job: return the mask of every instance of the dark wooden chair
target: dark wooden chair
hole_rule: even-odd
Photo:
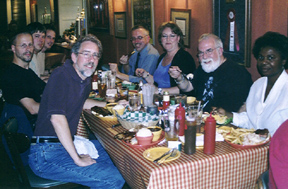
[[[68,183],[64,182],[45,179],[37,176],[33,172],[28,165],[24,166],[20,156],[20,153],[27,151],[30,146],[30,141],[29,137],[21,133],[17,133],[18,129],[18,123],[16,118],[12,117],[5,122],[2,128],[1,133],[1,138],[3,134],[8,147],[9,152],[11,156],[12,163],[18,175],[21,187],[30,188],[46,188],[50,187],[57,188],[88,188],[78,184],[72,183]]]

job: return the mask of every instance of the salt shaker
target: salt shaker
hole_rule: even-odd
[[[208,155],[214,154],[215,152],[215,146],[216,128],[216,120],[212,116],[210,113],[210,116],[206,118],[204,129],[204,148],[203,152]]]

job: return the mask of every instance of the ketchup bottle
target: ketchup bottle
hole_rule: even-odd
[[[212,116],[210,112],[210,116],[206,118],[204,129],[204,148],[203,152],[208,155],[214,154],[215,152],[215,146],[216,128],[216,120]]]
[[[179,122],[179,134],[177,135],[182,136],[184,135],[185,125],[185,109],[182,107],[181,102],[179,106],[179,107],[176,108],[175,113],[175,120],[178,120]]]
[[[166,91],[164,91],[163,96],[163,110],[166,110],[170,105],[170,97],[168,92]]]

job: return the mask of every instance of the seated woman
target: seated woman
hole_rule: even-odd
[[[180,92],[174,79],[168,73],[170,66],[178,66],[182,70],[184,74],[188,75],[189,73],[193,73],[196,68],[194,60],[192,56],[188,52],[184,50],[183,34],[181,30],[175,23],[171,22],[166,22],[161,25],[159,29],[158,40],[165,52],[159,57],[158,62],[158,66],[156,70],[153,75],[154,76],[150,75],[146,70],[139,68],[136,70],[136,74],[144,78],[149,84],[153,84],[157,87],[169,92],[171,94],[179,94]]]
[[[288,38],[281,34],[274,32],[268,32],[256,40],[253,49],[253,54],[257,61],[257,67],[259,72],[262,77],[255,81],[253,85],[251,86],[249,94],[246,101],[246,108],[242,109],[242,112],[235,113],[231,114],[219,109],[219,113],[226,114],[228,117],[233,116],[233,124],[237,126],[245,128],[263,129],[267,128],[272,136],[278,128],[284,121],[288,119],[288,75],[284,68],[287,62],[288,56]]]

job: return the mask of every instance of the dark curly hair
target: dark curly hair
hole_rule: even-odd
[[[262,36],[257,39],[256,40],[252,51],[255,58],[258,59],[261,49],[265,47],[271,47],[277,50],[280,54],[282,59],[287,61],[285,66],[287,66],[288,58],[288,38],[285,36],[277,32],[275,32],[269,31]]]
[[[158,30],[158,41],[161,45],[163,47],[161,40],[163,32],[164,29],[166,28],[170,28],[174,34],[175,33],[178,36],[180,36],[180,39],[178,45],[180,48],[184,48],[183,34],[181,30],[177,24],[171,21],[167,22],[162,23]]]

